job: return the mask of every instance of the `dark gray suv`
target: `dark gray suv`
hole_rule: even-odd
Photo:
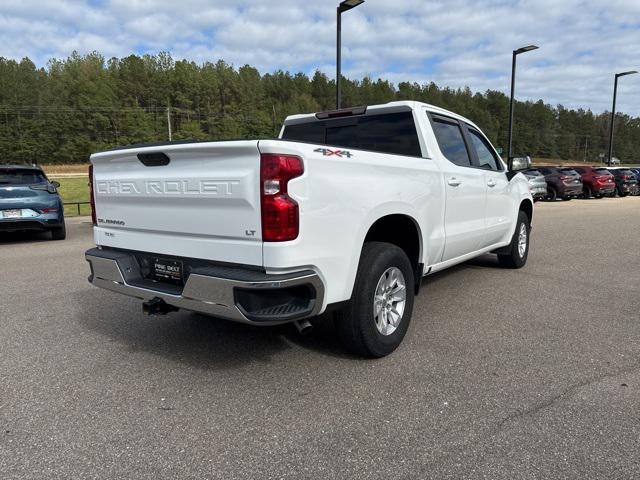
[[[569,200],[575,198],[583,194],[583,185],[580,174],[576,172],[573,168],[567,167],[538,167],[538,171],[544,175],[547,183],[547,200],[554,201],[558,198],[565,200]]]

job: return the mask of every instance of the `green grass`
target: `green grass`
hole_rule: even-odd
[[[77,177],[55,178],[55,176],[50,180],[54,180],[60,183],[60,187],[58,190],[62,198],[64,203],[73,202],[89,202],[88,177]],[[65,208],[65,216],[69,217],[78,215],[77,205],[67,205]],[[80,215],[90,215],[90,206],[88,205],[80,205]]]

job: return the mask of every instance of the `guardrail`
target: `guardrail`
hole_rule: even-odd
[[[77,209],[77,215],[80,216],[81,214],[80,209],[81,205],[90,205],[90,202],[86,201],[88,202],[73,202],[63,203],[63,205],[64,207],[74,205],[76,205]]]

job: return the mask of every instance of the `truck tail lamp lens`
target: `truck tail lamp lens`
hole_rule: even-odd
[[[92,163],[89,167],[89,185],[90,199],[91,215],[93,226],[97,225],[96,211],[95,204],[95,197],[93,185],[93,167]]]
[[[303,174],[304,170],[302,160],[297,156],[273,154],[261,154],[261,207],[262,237],[263,241],[277,242],[294,240],[299,234],[299,210],[297,202],[288,196],[288,181]]]

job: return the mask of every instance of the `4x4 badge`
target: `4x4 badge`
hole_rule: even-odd
[[[321,153],[325,156],[336,156],[341,158],[343,157],[350,158],[354,155],[349,151],[345,150],[333,150],[325,148],[318,148],[313,151],[316,152]]]

